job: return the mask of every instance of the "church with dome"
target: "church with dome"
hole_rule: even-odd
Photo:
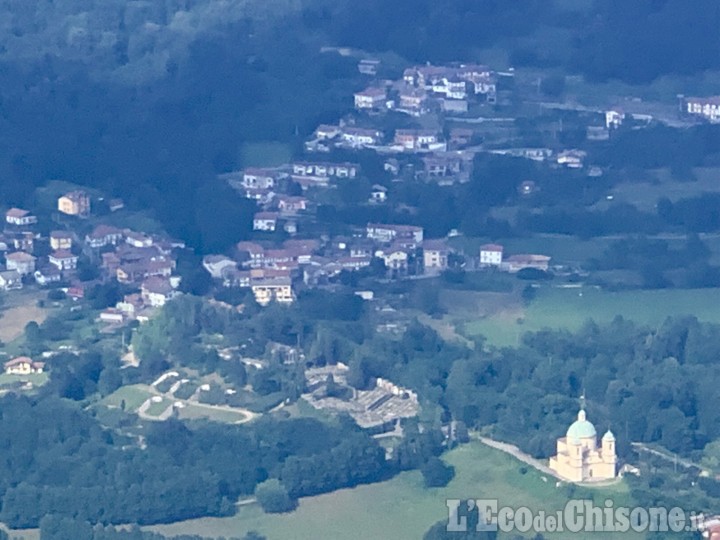
[[[550,458],[549,467],[561,477],[572,482],[589,482],[606,480],[615,478],[617,461],[615,446],[615,437],[609,429],[603,436],[599,448],[595,426],[587,420],[584,408],[579,411],[577,420],[568,429],[565,436],[557,439],[557,454]]]

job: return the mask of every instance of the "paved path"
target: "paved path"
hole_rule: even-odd
[[[523,452],[516,446],[498,441],[482,436],[478,436],[478,438],[482,443],[511,455],[520,461],[533,467],[543,473],[560,480],[563,480],[557,473],[549,468],[544,461],[539,460]]]
[[[240,415],[245,416],[234,423],[244,423],[252,420],[259,416],[259,414],[244,408],[232,407],[224,405],[215,405],[192,401],[192,397],[188,400],[179,399],[173,396],[172,392],[162,393],[154,386],[148,386],[147,390],[155,396],[161,396],[172,401],[170,406],[158,416],[147,415],[147,410],[152,403],[152,397],[147,399],[138,409],[137,413],[141,418],[151,420],[165,420],[171,416],[175,403],[180,403],[197,408],[235,413],[240,417]]]
[[[643,443],[633,442],[630,445],[637,451],[643,451],[659,457],[667,461],[673,462],[682,466],[685,468],[693,469],[705,470],[698,464],[686,459],[678,457],[677,455],[666,453],[652,448]]]
[[[146,412],[153,403],[152,398],[149,398],[138,408],[137,413],[139,417],[144,419],[151,420],[156,420],[163,421],[167,419],[172,415],[173,409],[173,403],[171,402],[167,408],[163,412],[156,416],[150,415]]]

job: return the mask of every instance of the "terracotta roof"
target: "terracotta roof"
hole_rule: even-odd
[[[259,212],[254,215],[253,219],[256,220],[277,220],[279,216],[277,213],[271,212]]]
[[[689,97],[685,98],[685,101],[691,103],[709,104],[716,105],[720,105],[720,96],[711,96],[709,97]]]
[[[20,251],[12,253],[6,255],[6,260],[11,260],[17,262],[29,262],[35,260],[35,257],[27,253]]]
[[[549,261],[551,257],[543,255],[529,254],[522,254],[518,255],[514,255],[507,258],[507,262],[520,263],[545,263]]]
[[[169,280],[159,277],[149,277],[142,283],[141,288],[144,292],[155,294],[160,294],[165,295],[169,294],[174,290],[169,281]]]
[[[239,251],[246,251],[252,254],[260,254],[264,253],[264,248],[260,245],[256,243],[252,242],[245,241],[241,241],[236,244],[236,249]]]
[[[480,250],[483,251],[492,251],[501,252],[505,249],[502,245],[496,244],[485,244],[481,246],[480,245]]]
[[[445,241],[441,239],[430,239],[423,242],[422,246],[424,250],[442,251],[446,251],[449,249]]]
[[[17,208],[12,208],[6,212],[6,217],[17,218],[21,218],[26,216],[30,214],[30,212],[29,211]]]
[[[376,97],[385,96],[386,92],[384,89],[375,87],[369,87],[362,91],[356,93],[355,95],[357,96]]]
[[[67,250],[58,250],[49,255],[51,258],[58,259],[69,259],[76,258],[78,257],[71,252]]]

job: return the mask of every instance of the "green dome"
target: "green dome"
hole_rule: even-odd
[[[615,441],[615,437],[613,433],[609,430],[604,434],[604,435],[602,439],[606,441]]]
[[[566,434],[566,438],[571,441],[588,438],[593,438],[597,436],[596,430],[593,424],[586,420],[585,411],[581,410],[578,415],[578,420],[573,423],[569,428]]]

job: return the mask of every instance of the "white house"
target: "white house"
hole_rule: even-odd
[[[203,258],[203,266],[213,279],[222,279],[229,268],[237,268],[237,263],[228,257],[221,255],[208,255]]]
[[[146,279],[141,286],[141,296],[145,304],[154,307],[163,307],[167,301],[177,294],[169,279],[157,276],[153,276]]]
[[[376,254],[382,258],[385,264],[386,268],[390,270],[403,271],[407,270],[408,266],[409,254],[407,249],[399,247],[392,247],[388,249],[381,251]]]
[[[369,200],[370,203],[381,204],[386,202],[387,198],[387,188],[381,185],[376,184],[372,186],[370,197]]]
[[[703,117],[705,119],[713,123],[720,122],[720,96],[713,96],[704,98],[693,97],[685,98],[684,103],[684,109],[687,114]]]
[[[480,266],[498,266],[502,263],[503,257],[503,246],[496,244],[485,244],[480,247]]]
[[[564,166],[568,168],[578,169],[583,167],[583,163],[585,158],[587,154],[585,151],[577,150],[568,150],[561,152],[556,156],[556,160],[558,164]]]
[[[258,231],[274,232],[277,226],[278,214],[273,212],[259,212],[254,215],[253,222],[253,230]]]
[[[145,234],[137,232],[132,231],[128,231],[125,237],[125,242],[130,245],[137,248],[143,248],[152,246],[153,242],[151,237]]]
[[[504,260],[501,266],[502,270],[512,273],[515,273],[521,270],[530,268],[543,271],[547,271],[549,268],[549,262],[551,258],[548,256],[532,254],[524,254],[520,255],[513,255]]]
[[[315,138],[319,140],[323,140],[332,139],[340,135],[343,131],[340,126],[336,125],[321,124],[316,129],[314,133]]]
[[[290,196],[284,195],[279,197],[278,198],[278,210],[284,214],[295,214],[299,212],[307,210],[309,202],[307,198],[300,196]]]
[[[10,270],[8,271],[0,272],[0,290],[4,290],[6,291],[10,290],[21,289],[23,285],[22,282],[22,276],[15,270]]]
[[[605,124],[607,129],[619,128],[622,124],[625,118],[625,113],[621,110],[617,108],[613,108],[605,112]]]
[[[26,226],[31,225],[37,223],[37,217],[33,215],[28,211],[23,209],[16,208],[12,208],[6,212],[6,222],[11,225],[20,226]]]
[[[45,364],[41,362],[33,362],[29,357],[18,357],[9,361],[4,364],[5,373],[7,374],[24,375],[42,373],[44,369]]]
[[[395,131],[394,140],[394,144],[401,147],[406,150],[446,150],[446,145],[440,139],[438,132],[433,130],[407,129],[399,129]]]
[[[50,245],[53,250],[68,250],[72,248],[73,240],[73,234],[67,231],[52,231],[50,234]]]
[[[21,276],[32,274],[35,270],[35,264],[36,258],[33,256],[27,253],[19,251],[12,253],[6,255],[6,266],[7,270],[16,270]]]
[[[425,273],[434,274],[444,271],[448,268],[448,261],[449,249],[446,243],[442,240],[427,240],[423,242],[423,261]]]
[[[382,132],[372,129],[349,127],[343,130],[341,139],[351,146],[358,147],[376,145],[382,141]]]
[[[423,243],[423,228],[409,225],[400,225],[382,224],[368,223],[366,230],[366,238],[383,243],[388,243],[395,240],[409,240],[417,244]]]
[[[269,189],[275,187],[276,179],[276,174],[273,170],[261,168],[248,168],[243,171],[242,186],[245,188],[250,188]]]
[[[49,262],[59,270],[64,271],[73,270],[77,268],[78,256],[67,250],[59,250],[50,254],[48,257]]]
[[[386,89],[375,87],[370,87],[362,91],[354,94],[354,98],[355,108],[359,110],[376,110],[384,108],[387,97]]]
[[[122,230],[112,226],[101,224],[96,227],[92,232],[85,237],[85,241],[88,246],[96,249],[104,247],[108,245],[116,245],[122,241],[124,234]]]
[[[283,304],[288,304],[294,302],[294,297],[292,289],[292,283],[290,277],[276,277],[257,280],[251,284],[251,288],[255,298],[256,302],[262,306],[266,306],[273,301]]]

